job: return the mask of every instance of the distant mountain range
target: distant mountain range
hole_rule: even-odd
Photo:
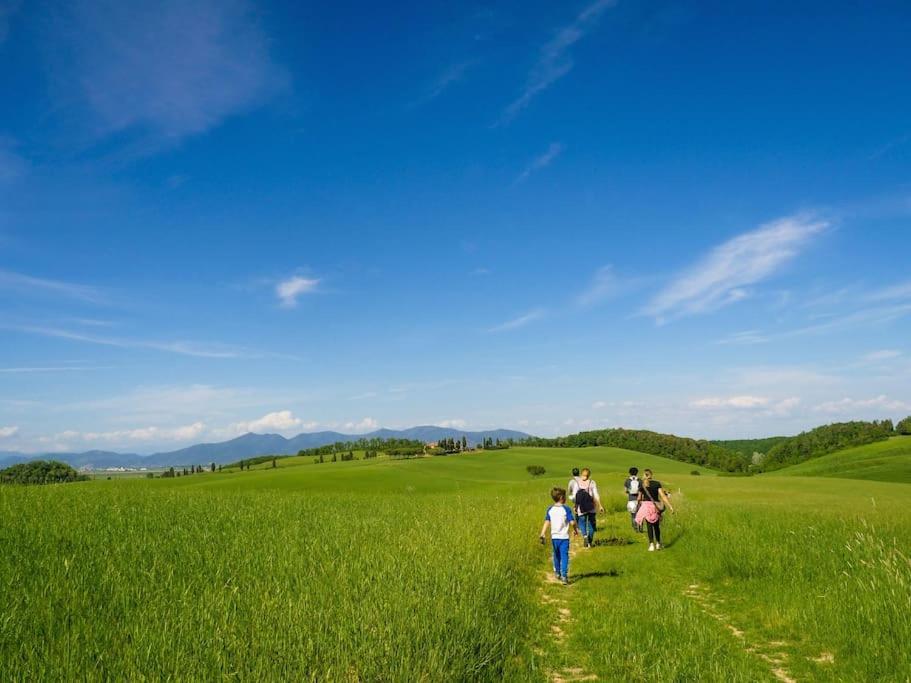
[[[487,438],[506,440],[528,438],[526,433],[504,429],[473,432],[434,426],[418,426],[402,430],[382,429],[365,434],[347,434],[331,431],[305,433],[289,438],[276,434],[260,434],[248,433],[234,439],[219,443],[204,443],[173,451],[144,455],[94,450],[77,453],[24,454],[16,452],[0,451],[0,467],[37,459],[52,459],[65,462],[76,468],[89,467],[96,469],[115,467],[137,468],[142,467],[162,467],[191,465],[224,464],[244,458],[266,455],[295,454],[301,450],[339,442],[376,438],[384,439],[395,438],[409,439],[431,442],[446,438],[460,438],[464,435],[470,444],[475,445]]]

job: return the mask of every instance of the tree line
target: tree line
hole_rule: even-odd
[[[750,460],[742,454],[729,450],[705,440],[700,440],[644,430],[633,430],[618,428],[582,432],[572,435],[552,438],[532,437],[519,441],[520,445],[531,446],[565,447],[570,448],[596,446],[606,446],[643,452],[693,464],[730,472],[744,472],[749,469]]]

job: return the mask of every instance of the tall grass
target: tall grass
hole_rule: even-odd
[[[539,673],[528,645],[535,615],[531,551],[518,532],[520,517],[497,515],[501,501],[452,496],[445,501],[401,496],[353,496],[334,506],[307,496],[144,489],[136,486],[94,489],[72,486],[0,491],[0,661],[0,680],[88,680],[179,679],[435,681],[444,680],[533,680]],[[503,530],[499,547],[491,553],[490,537],[494,522]]]

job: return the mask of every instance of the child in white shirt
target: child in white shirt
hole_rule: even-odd
[[[576,526],[572,510],[566,504],[566,490],[555,486],[551,491],[551,496],[554,504],[547,509],[545,520],[540,533],[540,542],[544,544],[546,532],[550,527],[554,569],[556,576],[564,585],[568,585],[569,543],[569,537],[570,529],[577,537],[579,532]]]

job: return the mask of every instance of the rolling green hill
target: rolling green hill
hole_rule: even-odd
[[[104,479],[47,487],[0,486],[0,587],[0,633],[0,680],[254,680],[545,683],[556,680],[797,681],[906,681],[911,675],[910,568],[904,550],[911,541],[911,513],[905,504],[911,484],[781,476],[728,477],[681,462],[612,447],[546,448],[516,447],[509,450],[407,460],[376,459],[314,464],[312,457],[291,457],[243,471],[226,469],[170,479]],[[565,486],[572,466],[592,468],[606,511],[598,514],[597,546],[586,550],[574,539],[568,587],[552,581],[550,544],[537,541],[552,485]],[[649,553],[644,536],[632,530],[621,483],[630,465],[651,469],[669,492],[675,510],[661,523],[664,550]],[[544,476],[530,477],[527,465],[545,467]],[[890,442],[906,449],[911,437]]]
[[[911,436],[896,436],[887,440],[839,451],[779,470],[769,475],[783,475],[843,478],[911,483]]]

